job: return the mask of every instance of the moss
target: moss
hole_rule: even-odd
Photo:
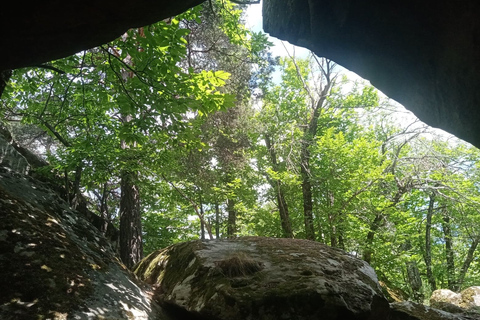
[[[215,262],[215,265],[222,270],[223,275],[231,278],[236,277],[242,277],[253,274],[263,269],[264,267],[262,263],[258,262],[251,258],[244,252],[239,251],[234,253],[229,257],[227,259]]]

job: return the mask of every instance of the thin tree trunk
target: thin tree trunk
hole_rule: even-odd
[[[269,179],[270,184],[275,191],[277,200],[277,204],[281,221],[283,236],[287,238],[293,238],[293,233],[290,220],[288,207],[283,190],[281,181],[276,179]],[[271,137],[267,134],[265,134],[265,140],[267,149],[268,149],[273,170],[278,173],[279,169],[276,153],[274,145],[271,140]]]
[[[317,241],[321,243],[326,244],[325,234],[324,233],[321,220],[319,219],[318,218],[317,223],[318,237]]]
[[[406,262],[408,281],[411,288],[413,292],[413,297],[416,302],[422,302],[424,297],[420,290],[422,286],[422,281],[420,276],[420,272],[417,265],[416,261],[408,261],[410,262]]]
[[[205,240],[205,226],[204,219],[200,219],[201,227],[201,240]],[[204,212],[202,198],[200,193],[199,203],[200,211],[201,216],[204,217]]]
[[[101,230],[103,234],[106,234],[110,220],[110,214],[108,210],[108,184],[104,182],[103,189],[100,201],[101,202],[100,207],[100,214],[103,219],[104,219],[104,223],[102,226]]]
[[[423,286],[422,281],[416,260],[411,260],[405,262],[407,274],[407,280],[409,285],[412,290],[414,301],[419,302],[423,301],[423,295],[420,290]],[[413,248],[409,239],[402,245],[402,249],[406,254]]]
[[[86,212],[87,210],[87,202],[81,192],[81,187],[80,189],[82,174],[83,170],[81,166],[77,166],[75,173],[75,179],[73,183],[73,197],[71,200],[71,206],[72,208],[81,212]]]
[[[65,199],[69,205],[70,203],[71,205],[70,192],[70,183],[68,175],[68,170],[66,167],[64,170],[64,174],[65,192]]]
[[[327,198],[327,202],[329,210],[328,219],[329,224],[330,228],[329,233],[330,231],[330,246],[335,247],[339,246],[338,245],[337,238],[337,227],[336,214],[333,210],[334,203],[335,199],[334,195],[331,191],[327,190],[326,192]]]
[[[311,113],[307,124],[304,128],[301,144],[300,165],[300,169],[302,180],[302,192],[304,215],[305,232],[307,240],[316,240],[314,224],[312,187],[310,177],[310,154],[309,147],[314,141],[317,134],[318,126],[318,121],[320,117],[322,109],[327,101],[327,97],[330,91],[332,84],[331,71],[332,73],[333,63],[329,60],[325,59],[324,65],[317,60],[318,65],[321,67],[322,73],[322,77],[325,82],[319,92],[320,98],[316,101],[307,84],[294,57],[290,56],[296,68],[297,75],[302,82],[305,91],[311,99]]]
[[[220,213],[218,201],[216,198],[215,203],[215,238],[218,239],[220,238]]]
[[[137,173],[124,170],[121,174],[121,189],[120,212],[120,256],[124,264],[129,268],[131,268],[143,258],[142,228],[141,221],[140,204],[139,191],[136,185],[137,177]]]
[[[446,256],[447,270],[447,278],[448,288],[451,290],[455,290],[456,286],[455,281],[455,269],[454,258],[453,241],[450,223],[450,218],[447,213],[445,208],[445,210],[443,213],[443,221],[442,225],[443,229],[445,245]]]
[[[283,235],[286,238],[293,238],[293,233],[289,216],[288,208],[285,197],[283,192],[279,181],[277,181],[277,202],[279,206],[279,212],[281,220]]]
[[[170,181],[163,175],[162,174],[163,179],[168,183],[186,200],[191,203],[192,206],[195,212],[205,227],[206,230],[209,236],[209,239],[213,239],[213,235],[211,229],[211,224],[207,221],[205,219],[202,213],[200,212],[198,204],[193,200],[184,194],[174,183]]]
[[[480,240],[480,236],[477,236],[472,242],[469,248],[468,252],[461,269],[459,275],[455,284],[455,287],[453,291],[457,292],[461,290],[467,272],[474,258],[474,254],[479,244]]]
[[[431,236],[432,218],[434,210],[435,198],[435,194],[431,194],[429,200],[429,204],[427,212],[426,220],[425,235],[425,252],[424,257],[426,268],[427,278],[431,288],[432,292],[437,289],[435,278],[432,271],[432,267],[431,244]]]
[[[383,219],[383,215],[379,212],[377,212],[374,219],[370,225],[370,229],[367,235],[365,244],[365,248],[362,255],[362,259],[368,263],[370,264],[372,259],[373,251],[373,243],[375,235],[380,226]]]
[[[315,233],[313,211],[313,203],[312,188],[310,178],[309,161],[310,153],[308,149],[308,143],[305,141],[302,142],[301,159],[301,165],[302,187],[302,195],[303,203],[304,219],[305,231],[306,239],[315,240]]]
[[[227,199],[227,210],[228,214],[227,227],[227,238],[232,238],[236,237],[236,231],[237,233],[236,227],[236,223],[237,213],[235,207],[235,201],[231,199]]]
[[[231,199],[227,199],[227,211],[228,215],[227,224],[227,238],[232,238],[236,236],[236,219],[237,214],[235,208],[235,201]]]

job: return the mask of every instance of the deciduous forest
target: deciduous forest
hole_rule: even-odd
[[[281,58],[273,55],[267,35],[248,30],[244,25],[243,7],[226,1],[211,1],[177,16],[146,27],[131,30],[115,41],[47,64],[15,70],[2,96],[1,117],[19,143],[40,155],[50,164],[37,170],[37,174],[54,177],[73,208],[93,212],[118,227],[119,233],[119,251],[122,260],[129,268],[154,250],[185,240],[259,236],[309,239],[339,248],[370,263],[383,283],[403,298],[422,301],[440,287],[456,291],[479,283],[480,201],[480,151],[466,143],[428,127],[418,121],[397,121],[404,111],[366,82],[351,81],[333,61],[313,55],[298,57],[292,52]]]

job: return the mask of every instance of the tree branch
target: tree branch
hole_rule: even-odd
[[[181,191],[174,183],[169,180],[162,174],[162,178],[168,183],[186,200],[192,205],[197,215],[205,226],[209,235],[209,239],[213,239],[213,235],[211,229],[211,225],[204,219],[204,215],[200,213],[198,204],[192,199],[190,198]]]

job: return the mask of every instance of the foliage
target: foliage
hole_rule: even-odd
[[[213,1],[174,18],[128,32],[116,41],[37,68],[17,70],[5,92],[4,116],[28,126],[15,125],[17,139],[30,140],[45,153],[67,192],[74,193],[76,184],[87,201],[88,208],[118,225],[122,172],[136,172],[135,185],[139,188],[145,251],[149,252],[176,242],[190,239],[250,235],[277,237],[313,238],[317,241],[341,248],[369,262],[384,282],[418,300],[427,297],[435,287],[459,290],[480,281],[478,250],[480,235],[476,227],[480,222],[479,206],[480,155],[478,150],[455,139],[448,139],[416,122],[401,124],[391,119],[394,107],[371,86],[361,82],[353,84],[339,74],[333,62],[310,55],[306,60],[290,56],[279,59],[269,51],[270,44],[265,34],[249,32],[242,24],[242,8],[229,2]],[[306,223],[306,203],[311,205],[311,224]]]

